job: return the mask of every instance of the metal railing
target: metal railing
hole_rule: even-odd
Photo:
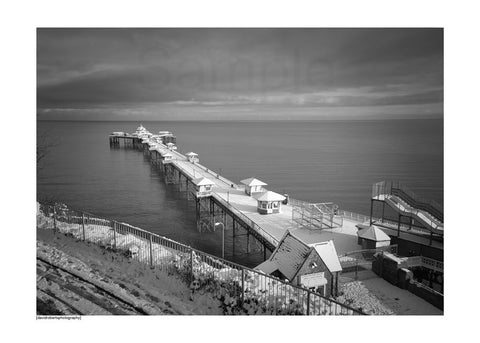
[[[251,219],[246,216],[242,212],[226,201],[218,194],[212,191],[202,193],[197,191],[197,196],[213,196],[220,204],[229,209],[232,213],[258,233],[263,237],[275,247],[279,244],[279,240],[263,229]],[[191,172],[187,170],[180,165],[175,163],[175,167],[185,175],[191,175]],[[196,163],[195,164],[196,166],[200,166],[206,168]]]
[[[290,284],[284,281],[257,271],[211,255],[172,240],[124,223],[97,217],[89,213],[73,210],[63,205],[48,205],[40,204],[37,216],[37,229],[53,229],[81,240],[95,243],[106,248],[110,248],[123,253],[133,259],[176,275],[193,285],[196,292],[209,292],[221,299],[225,314],[260,314],[343,315],[363,315],[363,312],[304,288]]]
[[[367,215],[360,214],[353,212],[343,210],[339,210],[338,213],[341,216],[346,219],[348,219],[360,222],[361,223],[370,222],[370,216],[365,216]],[[378,220],[380,219],[374,218],[371,219]]]
[[[263,229],[251,219],[244,215],[241,211],[237,209],[219,195],[213,191],[213,197],[220,203],[231,211],[232,213],[258,233],[268,241],[275,247],[279,244],[279,240]]]
[[[444,296],[445,295],[440,292],[436,291],[435,289],[431,288],[420,282],[416,281],[412,279],[410,279],[409,282],[414,285],[415,285],[420,288],[422,288],[433,294],[434,294],[443,298]]]
[[[432,233],[429,229],[415,225],[410,226],[410,225],[404,223],[400,223],[400,228],[402,232],[406,232],[413,235],[421,237],[425,237],[426,234],[430,235]],[[365,215],[347,211],[343,210],[339,210],[339,215],[343,216],[343,218],[355,221],[361,223],[370,223],[370,217]],[[376,225],[394,230],[398,230],[398,221],[388,219],[384,219],[372,217],[373,224]]]
[[[351,251],[341,255],[339,255],[339,258],[346,257],[344,256],[362,255],[363,257],[368,256],[373,259],[373,255],[379,252],[384,253],[384,252],[388,252],[394,254],[396,254],[398,250],[398,245],[394,244],[396,245],[392,245],[370,249],[366,249]]]
[[[292,220],[301,226],[306,226],[312,229],[324,229],[325,227],[330,228],[339,227],[343,226],[343,218],[339,213],[338,206],[332,203],[311,203],[293,198],[289,198],[289,203],[292,207]]]
[[[435,201],[430,199],[426,199],[417,195],[413,191],[403,184],[399,182],[389,181],[391,182],[384,181],[373,184],[372,189],[372,198],[374,198],[383,195],[395,195],[401,198],[412,207],[417,208],[432,215],[438,219],[443,223],[443,207]]]
[[[410,256],[412,257],[408,257],[407,263],[408,267],[416,267],[418,266],[427,268],[432,270],[442,272],[443,274],[444,269],[444,265],[442,261],[435,260],[427,257],[421,256]]]

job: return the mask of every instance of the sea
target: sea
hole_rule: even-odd
[[[73,208],[131,224],[218,256],[222,253],[221,235],[217,233],[198,233],[195,224],[195,205],[173,186],[165,184],[161,175],[154,169],[140,151],[129,149],[111,149],[107,135],[114,131],[134,132],[141,123],[152,133],[165,130],[173,132],[177,139],[178,151],[184,153],[192,151],[198,154],[201,164],[235,182],[254,176],[267,183],[270,190],[309,202],[332,202],[338,204],[340,209],[369,215],[372,184],[385,180],[400,181],[420,196],[443,204],[444,126],[442,119],[411,120],[307,121],[164,121],[147,122],[117,121],[37,121],[37,139],[44,138],[52,144],[37,173],[37,200],[54,199]],[[227,259],[250,266],[261,262],[260,254],[232,254],[232,249],[227,248],[225,254]]]

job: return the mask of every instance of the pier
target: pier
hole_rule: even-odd
[[[238,184],[213,171],[200,163],[201,157],[193,152],[182,154],[176,151],[176,139],[171,133],[162,131],[160,135],[153,135],[141,126],[134,134],[119,132],[114,133],[109,136],[110,147],[117,148],[122,145],[142,151],[152,164],[163,176],[165,183],[175,185],[184,193],[189,200],[196,201],[196,224],[198,232],[209,232],[220,230],[233,236],[232,255],[240,248],[248,253],[254,251],[260,244],[264,260],[272,253],[287,230],[293,232],[304,241],[309,244],[333,240],[339,255],[361,249],[357,241],[357,224],[369,221],[382,224],[400,238],[400,231],[409,231],[402,238],[413,237],[418,243],[420,235],[416,236],[414,231],[399,222],[395,224],[396,232],[386,220],[373,220],[373,201],[383,201],[377,196],[372,198],[372,213],[369,217],[357,216],[342,210],[334,203],[310,203],[294,199],[288,199],[273,205],[275,211],[271,214],[263,214],[267,211],[260,211],[262,204],[251,187],[245,184]],[[431,240],[428,242],[422,241],[418,244],[434,245],[438,248],[439,243]],[[264,183],[258,182],[260,189],[265,192]],[[399,215],[408,216],[405,211]],[[443,253],[443,241],[440,247]],[[251,181],[253,178],[241,181]]]

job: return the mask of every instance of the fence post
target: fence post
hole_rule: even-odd
[[[53,211],[54,227],[54,233],[58,232],[57,231],[56,215],[56,206],[54,203],[53,207]]]
[[[245,277],[245,271],[242,267],[241,274],[242,280],[241,285],[242,289],[241,300],[242,306],[244,302],[245,291],[245,287],[244,283]]]
[[[87,240],[86,239],[85,234],[85,215],[82,211],[82,233],[83,241]]]
[[[153,248],[152,243],[153,245],[152,240],[152,234],[150,234],[149,237],[149,242],[150,258],[150,267],[153,267]]]
[[[307,293],[307,311],[306,315],[308,316],[310,313],[310,290],[308,290]]]
[[[112,224],[113,230],[113,247],[115,251],[116,249],[116,236],[117,226],[117,222],[115,221],[113,221],[113,226]]]
[[[191,283],[194,279],[194,275],[193,262],[193,255],[194,253],[192,248],[190,251],[190,259],[191,275]]]

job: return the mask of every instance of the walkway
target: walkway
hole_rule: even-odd
[[[213,190],[214,196],[218,197],[222,199],[255,223],[262,229],[278,241],[282,238],[286,231],[290,230],[307,243],[311,244],[330,240],[334,240],[335,246],[338,254],[343,254],[352,251],[361,249],[361,246],[357,244],[357,228],[354,226],[359,223],[352,220],[344,219],[343,226],[334,229],[312,230],[298,227],[292,220],[292,206],[288,205],[281,205],[281,213],[264,215],[257,212],[257,200],[244,192],[244,188],[229,180],[220,176],[200,164],[189,162],[185,156],[175,151],[168,150],[166,146],[159,144],[156,150],[160,152],[168,152],[174,155],[174,159],[171,163],[186,174],[192,179],[205,177],[215,183]]]

